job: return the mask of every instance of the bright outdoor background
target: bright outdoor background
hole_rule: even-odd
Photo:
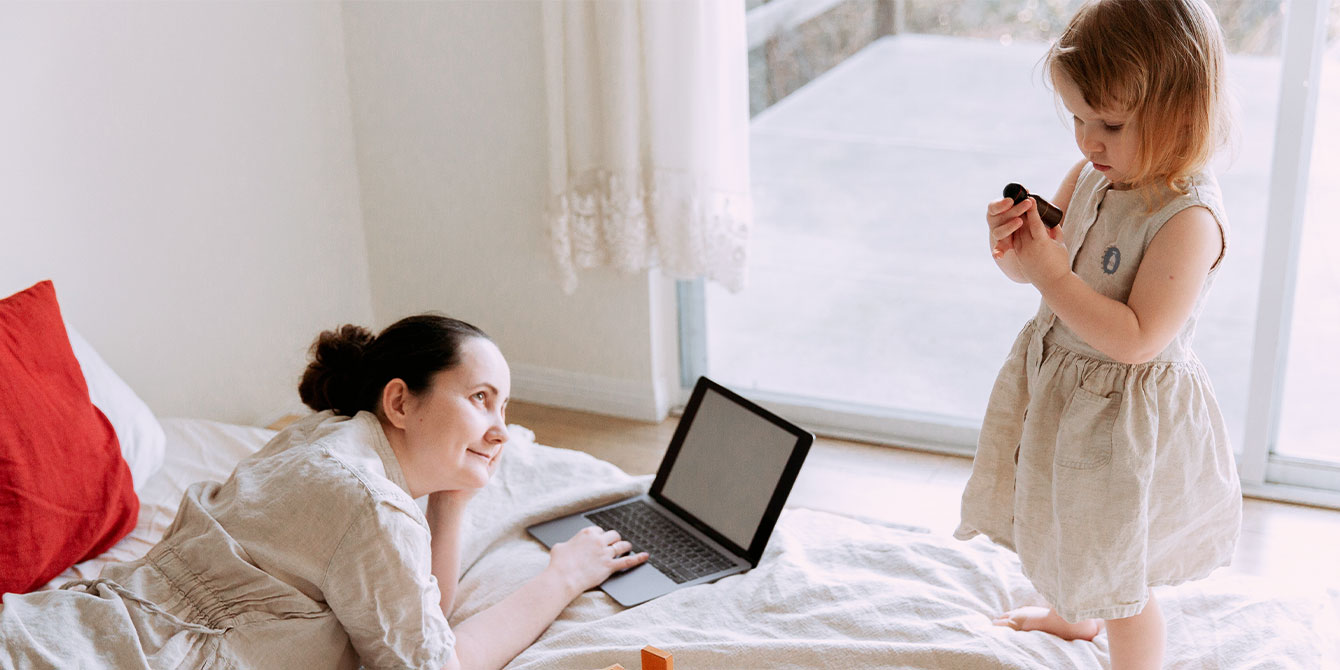
[[[902,410],[951,422],[980,422],[994,377],[1012,340],[1039,304],[1035,290],[1002,277],[987,253],[984,207],[1012,180],[1049,197],[1064,172],[1080,158],[1067,120],[1042,76],[1039,60],[1079,1],[986,0],[945,3],[934,0],[815,0],[822,13],[751,45],[752,173],[756,212],[747,289],[737,295],[707,287],[708,368],[714,377],[734,387]],[[1229,80],[1237,102],[1238,136],[1216,163],[1232,228],[1229,252],[1199,326],[1195,348],[1209,370],[1236,444],[1242,439],[1259,292],[1278,99],[1285,3],[1278,0],[1211,1],[1229,41]],[[1340,272],[1331,260],[1340,246],[1340,127],[1340,6],[1331,9],[1309,183],[1277,453],[1340,461],[1340,439],[1330,413],[1340,406]],[[749,0],[751,19],[771,3]]]

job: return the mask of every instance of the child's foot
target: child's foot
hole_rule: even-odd
[[[1102,620],[1092,619],[1074,623],[1068,622],[1053,610],[1041,607],[1023,607],[1008,612],[992,620],[993,624],[1021,631],[1031,631],[1036,630],[1046,632],[1067,640],[1092,640],[1102,629]]]

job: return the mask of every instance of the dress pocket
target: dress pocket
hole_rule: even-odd
[[[1101,395],[1077,386],[1062,414],[1058,430],[1056,450],[1054,461],[1056,465],[1074,469],[1094,469],[1107,465],[1111,460],[1113,448],[1113,433],[1122,395],[1118,392]]]

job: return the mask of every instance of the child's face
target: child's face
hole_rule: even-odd
[[[1054,75],[1054,83],[1063,103],[1072,114],[1077,146],[1094,167],[1106,176],[1120,188],[1128,186],[1129,177],[1135,165],[1138,149],[1138,136],[1133,115],[1127,111],[1095,110],[1087,104],[1077,85],[1065,73],[1057,71]]]

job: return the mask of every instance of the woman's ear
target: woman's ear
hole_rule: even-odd
[[[381,406],[384,414],[389,423],[397,428],[404,429],[406,422],[410,394],[406,384],[401,378],[393,378],[383,388],[381,396]]]

